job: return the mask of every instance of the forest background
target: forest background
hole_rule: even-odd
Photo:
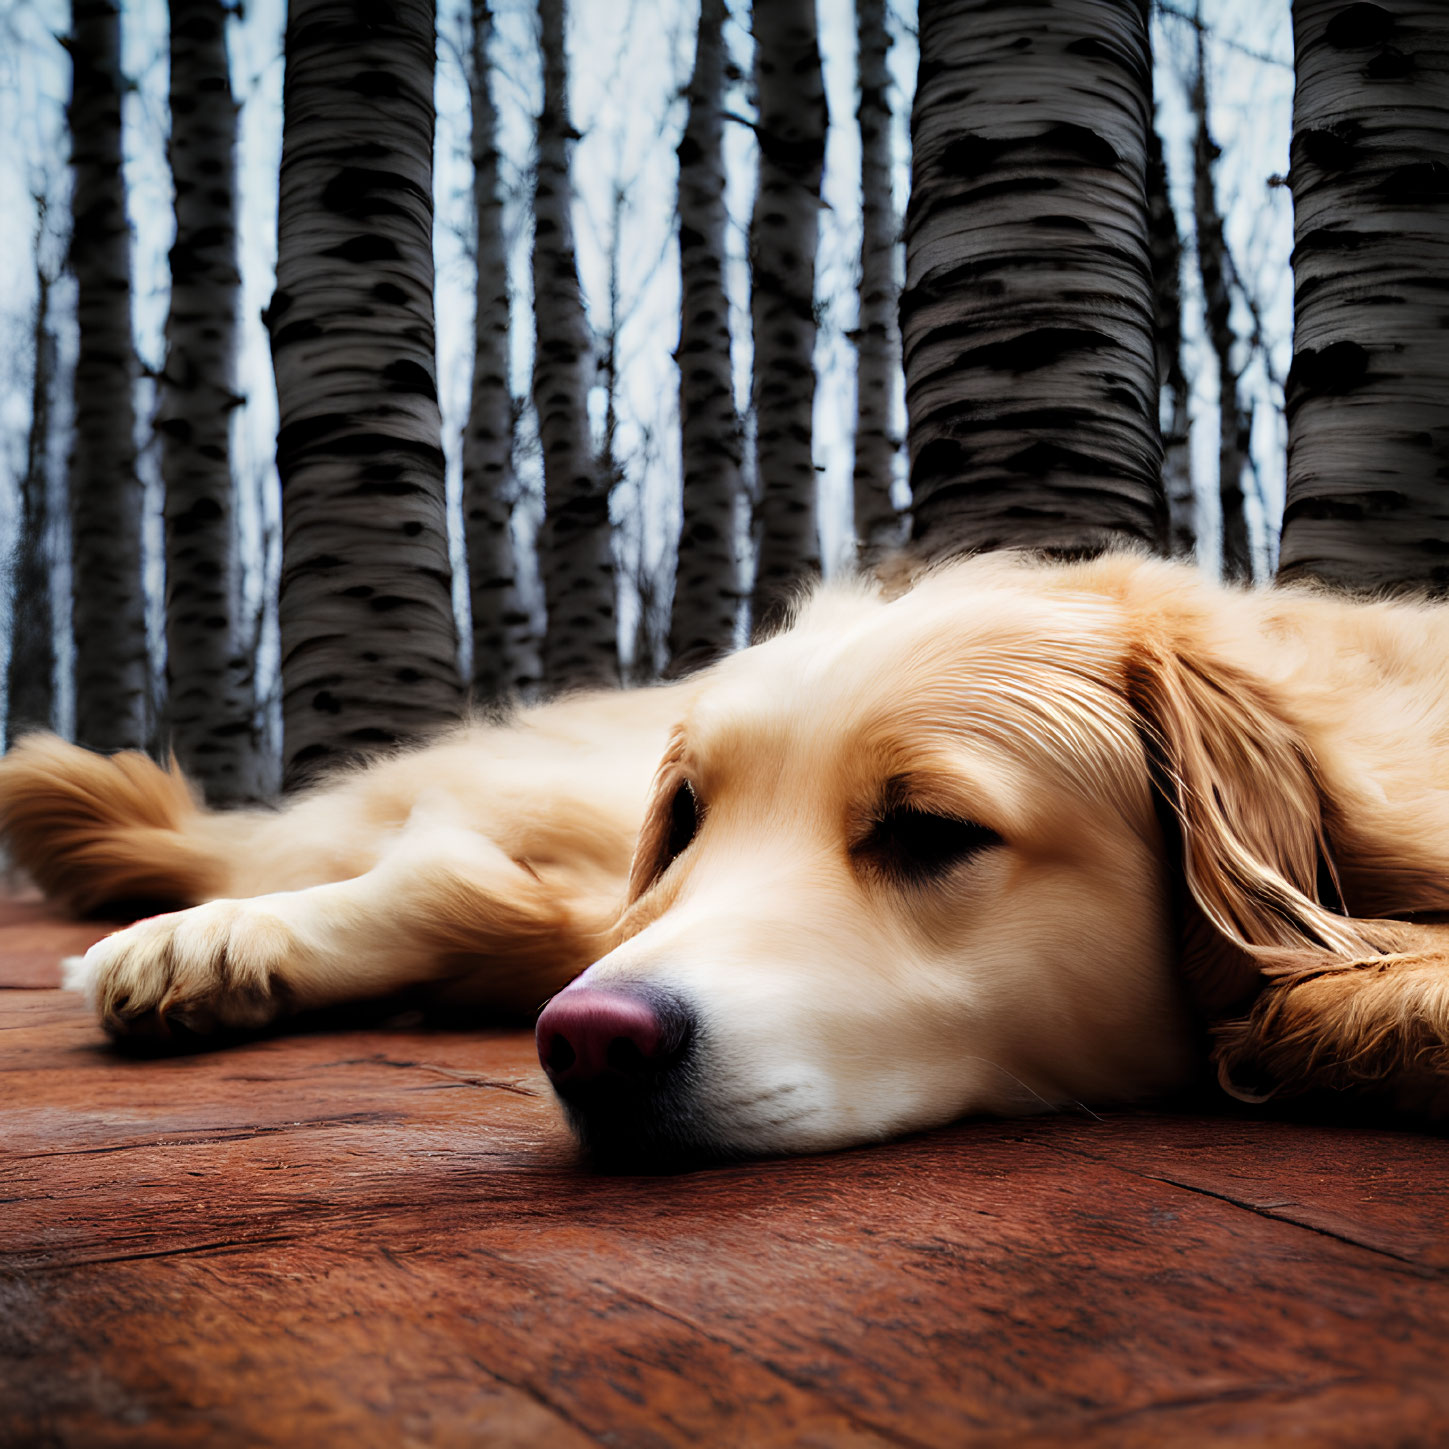
[[[599,367],[588,405],[598,442],[612,398],[617,479],[612,493],[620,655],[629,677],[645,680],[663,666],[680,518],[678,346],[680,294],[675,181],[698,11],[685,0],[582,0],[570,9],[567,32],[577,264]],[[1292,205],[1285,187],[1294,78],[1288,5],[1210,0],[1194,11],[1158,4],[1153,14],[1155,114],[1183,256],[1180,274],[1196,556],[1209,570],[1219,567],[1219,369],[1203,304],[1194,187],[1203,172],[1198,109],[1212,141],[1211,168],[1229,258],[1231,361],[1251,439],[1243,485],[1255,575],[1271,578],[1284,493],[1284,387],[1292,341]],[[45,453],[49,482],[57,728],[69,734],[74,720],[65,492],[71,370],[76,356],[75,294],[64,267],[68,228],[66,5],[50,0],[8,0],[0,23],[0,277],[0,550],[14,549],[34,399],[37,276],[50,278],[48,321],[57,343]],[[255,690],[265,754],[277,757],[280,725],[276,584],[280,563],[280,503],[275,461],[277,403],[263,312],[274,286],[285,14],[279,0],[257,0],[235,14],[227,28],[233,88],[240,108],[238,162],[241,317],[232,436],[243,613],[255,621]],[[815,290],[816,372],[812,448],[818,478],[821,554],[826,574],[854,563],[851,490],[855,426],[855,344],[861,218],[855,10],[848,0],[822,0],[817,13],[829,113]],[[158,698],[165,685],[162,489],[154,420],[170,286],[167,257],[174,235],[168,142],[167,9],[162,0],[138,0],[122,9],[125,173],[133,255],[138,467],[145,490],[144,571],[150,666]],[[461,440],[472,374],[474,277],[466,13],[445,0],[438,17],[434,186],[438,389],[447,462],[449,536],[462,677],[469,678],[470,633],[461,505]],[[513,516],[525,593],[540,630],[543,602],[533,552],[543,508],[541,454],[529,386],[533,341],[530,259],[536,123],[542,90],[536,11],[527,0],[501,0],[491,47],[508,255],[518,505]],[[740,9],[725,26],[731,64],[726,109],[728,291],[736,406],[749,431],[752,353],[747,232],[757,170],[749,15]],[[917,64],[914,7],[888,5],[894,212],[903,217],[910,183],[909,119]],[[909,506],[904,449],[896,449],[894,502]],[[10,588],[5,590],[0,657],[9,645]],[[905,434],[898,377],[893,431]]]

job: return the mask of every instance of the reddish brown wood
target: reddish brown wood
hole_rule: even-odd
[[[1439,1137],[1242,1118],[1139,1113],[971,1123],[876,1149],[653,1178],[592,1176],[577,1165],[523,1033],[446,1033],[403,1023],[262,1040],[220,1052],[138,1061],[111,1052],[73,997],[18,985],[0,996],[0,1443],[76,1445],[883,1445],[1434,1444],[1449,1438],[1448,1144]],[[54,941],[57,955],[82,943],[88,928],[40,925],[35,907],[0,907],[0,980]]]
[[[57,920],[33,891],[0,896],[0,988],[43,988],[60,986],[60,962],[63,957],[82,953],[113,926]]]

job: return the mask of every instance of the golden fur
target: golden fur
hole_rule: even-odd
[[[369,766],[273,812],[206,813],[177,776],[131,754],[104,760],[45,736],[23,740],[0,764],[0,824],[15,856],[49,892],[79,910],[157,898],[192,908],[139,923],[95,946],[78,975],[112,1033],[259,1024],[285,1012],[421,986],[442,1001],[531,1008],[588,966],[591,983],[662,983],[694,1004],[703,1026],[690,1107],[700,1141],[721,1150],[810,1150],[887,1135],[970,1113],[1144,1097],[1190,1079],[1205,1026],[1223,1084],[1243,1097],[1355,1091],[1436,1113],[1449,1095],[1449,828],[1449,609],[1412,603],[1359,603],[1303,590],[1231,592],[1180,566],[1127,556],[1056,566],[997,555],[931,571],[895,598],[859,583],[819,590],[784,633],[681,683],[625,694],[575,696]],[[870,832],[888,804],[981,827],[993,843],[920,880],[871,863]],[[695,837],[671,860],[669,810],[683,781],[700,803]]]

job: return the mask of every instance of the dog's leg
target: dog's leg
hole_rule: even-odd
[[[290,1012],[384,996],[412,986],[437,986],[477,1004],[512,1009],[534,1008],[598,955],[623,887],[617,880],[553,873],[544,877],[439,810],[419,807],[378,864],[354,879],[238,900],[224,899],[140,922],[100,942],[72,967],[67,984],[85,990],[106,1029],[116,1035],[163,1035],[176,1025],[194,1032],[257,1027]]]
[[[1252,1100],[1322,1091],[1370,1096],[1399,1110],[1430,1117],[1449,1117],[1449,927],[1383,922],[1383,931],[1397,952],[1358,964],[1324,968],[1278,979],[1263,989],[1248,1016],[1218,1027],[1215,1056],[1223,1083],[1233,1094]]]

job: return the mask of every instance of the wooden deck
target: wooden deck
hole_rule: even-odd
[[[14,901],[0,907],[0,1444],[14,1446],[731,1445],[1444,1445],[1449,1439],[1449,1143],[1437,1136],[1215,1116],[1137,1113],[969,1124],[877,1149],[664,1177],[598,1177],[577,1168],[524,1033],[449,1033],[396,1024],[272,1038],[216,1053],[137,1061],[108,1050],[77,999],[56,989],[55,959],[97,935]]]

